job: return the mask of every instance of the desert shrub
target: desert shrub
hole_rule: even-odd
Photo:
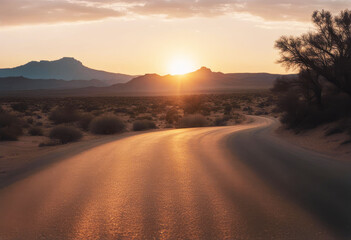
[[[185,101],[183,108],[184,109],[184,113],[188,114],[192,114],[199,113],[201,112],[204,106],[203,103],[202,99],[199,97],[194,96],[192,97],[188,97]]]
[[[11,105],[12,109],[15,111],[21,112],[25,112],[28,108],[28,104],[24,103],[25,102],[21,102],[19,103],[15,103]]]
[[[142,105],[140,105],[138,106],[133,110],[137,113],[143,113],[147,112],[147,107]]]
[[[268,112],[263,110],[259,110],[255,112],[254,115],[259,116],[264,115],[268,115]]]
[[[136,131],[141,131],[145,130],[154,129],[156,128],[156,124],[152,121],[148,120],[138,120],[133,123],[133,130]]]
[[[24,114],[24,116],[32,116],[35,114],[33,112],[29,111],[25,111]]]
[[[90,129],[89,128],[90,124],[94,117],[92,114],[88,113],[84,113],[79,115],[78,126],[82,129],[86,131]]]
[[[48,104],[43,104],[45,105],[42,105],[41,110],[44,114],[45,113],[51,112],[50,111],[52,107],[52,106]]]
[[[83,108],[86,112],[91,112],[100,110],[100,106],[99,108],[98,104],[94,104],[90,103],[91,104],[84,105]]]
[[[257,107],[262,109],[263,108],[267,107],[269,105],[265,102],[261,102],[257,104]]]
[[[241,105],[239,103],[235,102],[232,103],[232,108],[235,109],[240,109],[241,107]]]
[[[21,123],[19,119],[15,116],[5,112],[1,112],[3,113],[0,113],[0,141],[16,141],[18,138],[22,133],[23,132]]]
[[[30,134],[28,135],[35,136],[43,136],[43,132],[42,128],[38,127],[34,127],[30,128],[28,132]]]
[[[22,130],[14,126],[12,126],[8,127],[0,128],[0,141],[17,141],[19,136],[22,134]]]
[[[245,111],[249,114],[251,115],[253,113],[253,109],[249,106],[248,107],[244,107],[243,110],[244,111]]]
[[[245,121],[246,119],[247,118],[243,115],[239,113],[235,113],[231,115],[231,118],[236,122],[234,123],[239,124]]]
[[[77,129],[73,127],[69,126],[58,126],[56,127],[55,127],[51,130],[49,135],[50,139],[54,139],[58,140],[63,144],[70,143],[68,142],[73,142],[77,141],[82,138],[82,133]]]
[[[179,127],[184,128],[200,127],[204,127],[208,126],[208,122],[206,118],[203,115],[199,114],[194,114],[192,115],[186,115],[181,119],[179,123]]]
[[[166,114],[165,119],[168,124],[172,124],[178,121],[179,119],[179,117],[178,110],[174,108],[170,109],[166,112]]]
[[[224,113],[225,115],[229,115],[231,113],[232,109],[232,105],[228,104],[225,104],[224,107]]]
[[[220,118],[216,118],[214,121],[214,125],[217,126],[226,126],[227,124],[227,123],[226,119],[219,117]]]
[[[351,100],[348,96],[336,95],[332,94],[323,96],[323,105],[321,106],[316,104],[310,103],[306,101],[300,97],[295,92],[289,91],[287,94],[281,95],[278,101],[278,109],[283,113],[282,115],[281,122],[289,128],[294,129],[298,131],[301,130],[310,129],[325,123],[328,123],[340,120],[349,117],[350,113],[349,109],[351,109]],[[327,134],[333,134],[332,132]]]
[[[28,118],[27,121],[28,124],[33,124],[34,121],[33,118]]]
[[[56,124],[69,123],[76,122],[79,118],[79,114],[76,109],[72,106],[66,106],[64,107],[60,107],[55,109],[50,113],[49,118],[52,121]]]
[[[125,129],[125,125],[120,119],[113,115],[104,115],[106,116],[102,116],[94,118],[91,122],[89,128],[90,126],[90,131],[95,134],[105,134],[103,135],[113,134],[121,132]]]

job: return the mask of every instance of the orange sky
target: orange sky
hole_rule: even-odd
[[[260,72],[285,73],[285,69],[276,64],[277,52],[273,47],[274,41],[282,35],[295,35],[308,31],[311,27],[308,22],[313,9],[329,9],[335,12],[351,5],[351,0],[324,1],[320,0],[293,1],[285,0],[177,0],[170,1],[160,0],[145,1],[141,0],[104,0],[100,1],[90,0],[1,0],[0,17],[0,51],[3,55],[0,59],[0,68],[17,66],[32,60],[54,60],[63,57],[74,57],[90,67],[103,70],[131,74],[157,73],[162,74],[170,73],[172,62],[182,59],[194,68],[206,66],[215,71],[230,72]]]

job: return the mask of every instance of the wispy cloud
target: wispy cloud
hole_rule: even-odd
[[[90,5],[85,2],[74,1],[48,0],[0,0],[0,25],[4,26],[15,25],[50,23],[64,22],[85,21],[97,20],[109,17],[119,17],[124,15],[124,13],[110,8],[106,8],[99,6]]]
[[[169,18],[184,18],[200,16],[203,17],[211,17],[229,14],[242,13],[260,17],[265,20],[272,21],[309,21],[312,10],[323,9],[327,9],[333,11],[339,11],[350,6],[350,0],[0,0],[0,25],[15,25],[47,23],[83,21],[97,20],[112,17],[118,17],[132,15],[140,15],[144,16],[153,15],[159,15]]]

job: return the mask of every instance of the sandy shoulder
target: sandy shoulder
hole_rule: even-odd
[[[346,141],[351,139],[347,134],[337,134],[329,136],[325,136],[325,130],[331,126],[329,125],[324,125],[314,129],[296,134],[293,131],[285,129],[281,126],[274,131],[274,135],[285,140],[290,143],[301,147],[306,149],[315,151],[332,157],[339,160],[346,161],[351,161],[351,144],[341,144]]]

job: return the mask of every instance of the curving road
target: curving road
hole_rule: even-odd
[[[0,189],[0,239],[200,239],[351,239],[351,164],[336,161],[315,153],[290,145],[272,136],[271,131],[276,125],[276,121],[265,118],[257,118],[253,124],[231,127],[184,129],[146,133],[124,138],[92,148],[54,163],[46,168],[8,186]]]

